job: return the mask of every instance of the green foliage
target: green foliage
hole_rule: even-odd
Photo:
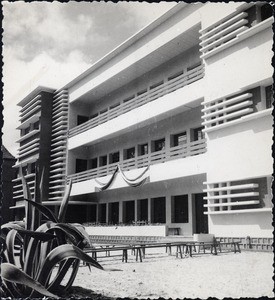
[[[38,190],[41,199],[37,201],[31,198],[31,194],[27,183],[21,172],[23,189],[26,204],[25,209],[26,216],[25,221],[16,221],[5,224],[1,227],[1,235],[0,239],[1,247],[1,270],[2,286],[0,289],[0,296],[16,298],[28,297],[32,298],[41,296],[41,295],[53,298],[58,298],[57,295],[61,295],[71,287],[78,271],[80,261],[84,261],[90,269],[91,266],[104,270],[101,265],[83,251],[83,248],[90,243],[89,237],[82,225],[78,224],[69,224],[63,223],[69,199],[72,182],[68,185],[57,216],[40,202],[43,194],[43,185],[40,183]],[[47,221],[41,224],[41,214]]]

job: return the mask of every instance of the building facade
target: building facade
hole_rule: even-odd
[[[2,194],[1,199],[1,223],[4,224],[8,222],[13,219],[13,211],[8,208],[12,207],[15,203],[15,202],[13,198],[13,187],[12,180],[15,179],[16,175],[16,171],[13,167],[16,162],[16,158],[8,151],[4,145],[1,146],[2,156],[2,162],[1,183],[2,181],[1,190]]]
[[[49,196],[45,204],[59,205],[65,184],[72,180],[71,200],[67,217],[67,221],[86,223],[93,234],[156,235],[179,235],[190,236],[196,233],[213,233],[218,236],[237,237],[249,236],[272,237],[272,209],[271,192],[272,158],[271,152],[272,138],[272,26],[273,20],[271,6],[265,3],[203,3],[192,4],[180,3],[94,64],[85,72],[59,90],[52,92],[55,107],[52,111],[52,122],[49,165]]]

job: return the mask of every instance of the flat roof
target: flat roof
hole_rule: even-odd
[[[127,39],[108,53],[93,64],[89,68],[74,79],[58,90],[58,91],[69,88],[90,74],[103,65],[109,61],[124,50],[129,47],[144,36],[157,27],[188,4],[188,3],[183,2],[178,3],[162,15],[151,22],[136,33]]]
[[[18,103],[17,105],[22,107],[23,106],[29,101],[35,97],[35,96],[44,91],[45,92],[54,92],[57,90],[49,87],[41,86],[39,86],[37,87],[33,90]]]

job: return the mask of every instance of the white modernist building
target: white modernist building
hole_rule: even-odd
[[[72,179],[71,204],[68,211],[68,221],[88,223],[94,235],[153,235],[164,236],[177,234],[190,237],[195,233],[212,233],[219,237],[272,237],[272,200],[271,189],[273,160],[271,152],[272,140],[272,27],[273,20],[271,6],[266,3],[229,3],[186,4],[180,3],[126,41],[93,65],[85,72],[54,94],[57,109],[62,106],[59,102],[67,105],[54,117],[55,145],[52,149],[48,204],[58,205],[62,196],[59,191]],[[56,151],[60,146],[63,152]]]

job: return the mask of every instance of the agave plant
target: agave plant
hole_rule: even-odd
[[[70,224],[64,223],[65,214],[67,209],[72,182],[70,181],[66,188],[65,194],[61,202],[58,217],[49,209],[38,201],[34,200],[37,193],[41,193],[39,199],[43,198],[43,172],[42,174],[39,189],[35,183],[35,194],[33,200],[26,180],[21,172],[22,183],[25,202],[25,221],[15,221],[7,223],[1,227],[1,238],[0,236],[1,248],[0,253],[2,262],[1,269],[2,286],[0,290],[1,297],[10,297],[14,298],[47,296],[48,297],[55,298],[67,291],[72,285],[76,276],[81,261],[84,261],[89,268],[92,266],[103,270],[101,265],[83,251],[84,247],[90,243],[89,236],[85,231],[84,227],[79,224]],[[42,225],[41,223],[41,214],[46,220]]]

